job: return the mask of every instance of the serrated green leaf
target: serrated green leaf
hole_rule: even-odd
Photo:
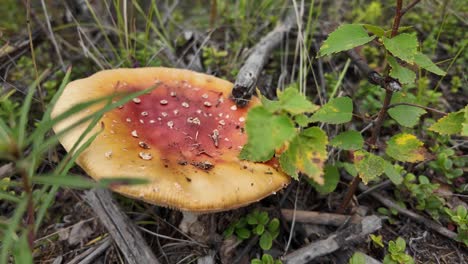
[[[240,154],[240,158],[254,161],[263,162],[272,158],[276,149],[281,147],[284,143],[294,137],[296,133],[296,130],[292,121],[285,115],[276,115],[267,111],[264,107],[259,106],[250,110],[247,116],[246,125],[246,130],[248,137],[248,142],[243,148]]]
[[[376,36],[369,36],[367,32],[362,25],[356,24],[345,24],[338,27],[334,32],[330,33],[327,39],[322,45],[319,52],[319,56],[324,56],[342,51],[351,49],[365,44],[373,40]]]
[[[268,250],[271,249],[272,245],[273,239],[270,233],[271,232],[265,231],[261,236],[259,242],[260,247],[264,250]]]
[[[381,175],[384,171],[384,159],[378,156],[363,150],[359,150],[354,153],[354,161],[355,167],[358,173],[364,184],[366,184],[370,181],[375,179]]]
[[[403,178],[399,172],[395,169],[394,165],[389,162],[385,160],[384,161],[384,172],[387,176],[395,185],[399,185],[403,182]]]
[[[418,45],[418,40],[414,34],[402,33],[392,38],[388,38],[384,37],[383,39],[383,43],[385,47],[392,55],[397,57],[409,63],[414,63],[415,55],[419,52],[417,51]]]
[[[324,171],[324,184],[320,185],[316,183],[312,180],[311,179],[307,179],[308,182],[321,194],[327,194],[332,192],[335,190],[340,178],[339,172],[336,166],[330,165],[326,165]]]
[[[379,37],[381,37],[385,36],[385,30],[381,27],[375,25],[369,24],[365,24],[363,25],[365,29]]]
[[[398,79],[399,82],[403,84],[411,84],[415,82],[416,76],[415,72],[399,64],[395,58],[391,56],[388,56],[387,60],[391,68],[390,72],[390,76],[396,79]]]
[[[278,100],[274,101],[270,100],[265,97],[261,97],[261,101],[263,106],[270,112],[275,113],[273,112],[285,111],[290,113],[294,115],[305,113],[311,113],[316,111],[319,107],[311,102],[303,95],[293,86],[289,86],[283,91],[278,91]]]
[[[432,61],[429,57],[421,53],[417,53],[414,58],[414,62],[419,66],[424,69],[438,75],[442,76],[446,75],[446,72],[441,69],[434,63]]]
[[[323,168],[327,155],[326,146],[328,142],[327,136],[324,131],[317,127],[312,127],[304,130],[291,141],[287,150],[280,156],[280,164],[283,170],[292,177],[296,179],[298,178],[298,172],[302,172],[319,184],[324,184],[323,173]]]
[[[411,106],[407,105],[398,105],[388,110],[389,116],[391,117],[399,124],[406,127],[411,127],[415,126],[418,122],[421,116],[425,114],[426,112],[425,110],[418,107]]]
[[[316,112],[312,116],[310,119],[311,122],[322,122],[330,124],[338,124],[345,123],[351,121],[352,117],[353,107],[352,100],[348,97],[337,97],[339,98],[334,98],[324,105]]]
[[[358,131],[350,130],[351,131],[346,131],[339,134],[330,141],[330,144],[335,147],[337,147],[346,150],[356,150],[361,149],[364,143],[363,137],[362,136]]]
[[[423,142],[422,142],[415,136],[411,134],[404,133],[400,133],[392,137],[387,143],[386,154],[398,161],[407,162],[413,162],[411,163],[422,161],[425,159],[426,154],[426,150],[423,146]]]
[[[443,135],[450,135],[457,134],[462,132],[463,125],[462,124],[467,121],[465,121],[465,114],[463,111],[461,111],[450,113],[444,117],[440,119],[435,123],[429,127],[429,130],[436,132]]]

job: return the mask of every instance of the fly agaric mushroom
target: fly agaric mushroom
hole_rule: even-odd
[[[146,89],[157,84],[155,89],[126,103],[106,113],[101,121],[103,132],[99,134],[92,144],[78,157],[77,163],[95,180],[120,176],[148,179],[149,183],[142,185],[127,185],[113,186],[112,189],[124,195],[155,204],[190,212],[214,212],[237,208],[254,202],[277,191],[289,183],[290,178],[278,169],[275,161],[260,163],[239,160],[238,155],[247,138],[244,128],[247,110],[260,103],[255,98],[247,108],[238,109],[228,98],[234,84],[215,77],[186,70],[165,68],[111,69],[99,72],[90,77],[69,83],[54,107],[52,116],[57,116],[76,104],[120,92],[134,92]],[[53,129],[57,132],[62,131],[78,120],[98,111],[104,105],[98,105],[78,113],[57,124]],[[60,141],[68,152],[88,125],[84,124],[61,136]],[[97,132],[102,128],[97,126],[93,129]]]

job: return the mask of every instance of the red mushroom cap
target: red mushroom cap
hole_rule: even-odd
[[[229,98],[233,84],[215,77],[186,70],[165,68],[138,68],[109,70],[98,72],[90,77],[69,83],[54,107],[52,115],[57,116],[76,104],[118,92],[134,92],[146,89],[157,84],[157,88],[148,93],[133,99],[124,105],[107,112],[100,122],[104,130],[78,158],[77,162],[94,180],[122,176],[148,179],[150,184],[127,186],[123,185],[112,188],[117,192],[155,204],[188,211],[199,212],[222,211],[247,205],[275,192],[289,183],[290,178],[278,169],[275,161],[260,163],[239,160],[238,155],[247,138],[244,128],[246,113],[252,107],[260,103],[255,98],[247,108],[237,108]],[[86,123],[67,133],[59,140],[68,152],[85,130]],[[102,104],[76,114],[53,127],[56,132],[63,130],[78,120],[102,108]],[[95,127],[97,132],[102,127]]]

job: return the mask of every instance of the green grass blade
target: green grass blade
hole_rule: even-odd
[[[43,78],[48,74],[48,70],[46,70],[35,80],[31,86],[29,86],[28,92],[24,101],[23,104],[22,108],[20,110],[20,116],[19,123],[17,129],[17,143],[19,147],[19,148],[23,148],[25,146],[23,145],[27,129],[28,114],[31,107],[32,103],[33,96],[36,90],[36,88]]]
[[[18,203],[22,200],[16,196],[4,191],[0,190],[0,201],[3,200],[15,203]]]

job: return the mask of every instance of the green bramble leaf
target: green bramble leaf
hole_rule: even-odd
[[[441,69],[434,63],[432,61],[429,57],[421,53],[417,53],[414,58],[414,62],[419,66],[424,69],[438,75],[442,76],[446,75],[446,72]]]
[[[403,178],[399,172],[395,169],[394,165],[389,162],[385,160],[384,163],[384,172],[387,176],[395,185],[399,185],[403,182]]]
[[[317,184],[317,183],[310,179],[306,179],[310,185],[311,184],[320,194],[327,194],[332,192],[335,190],[340,178],[339,172],[337,167],[335,166],[330,165],[326,165],[324,171],[324,184],[322,185]]]
[[[411,84],[415,82],[416,76],[415,72],[399,64],[395,58],[391,56],[388,56],[387,60],[391,68],[390,72],[390,76],[396,79],[398,79],[399,82],[403,84]]]
[[[247,116],[246,125],[246,130],[248,137],[248,142],[243,148],[240,154],[240,158],[254,161],[263,162],[271,159],[276,149],[280,148],[284,143],[294,137],[296,133],[296,130],[292,121],[285,114],[277,115],[269,112],[261,105],[250,110]]]
[[[326,147],[328,140],[326,133],[318,127],[312,127],[304,130],[291,141],[288,148],[280,157],[280,164],[283,170],[284,171],[293,178],[298,179],[298,172],[302,172],[319,184],[324,184],[323,173],[323,169],[325,161],[327,158],[327,154]]]
[[[436,132],[443,135],[450,135],[457,134],[461,133],[463,128],[463,123],[466,126],[465,114],[463,110],[451,113],[440,119],[435,123],[429,127],[429,130]]]
[[[351,131],[346,131],[339,134],[330,141],[330,143],[332,146],[346,150],[357,150],[362,148],[364,143],[363,137],[362,136],[358,131],[350,130]]]
[[[359,24],[345,24],[338,27],[334,32],[330,33],[327,39],[322,45],[318,55],[319,57],[328,55],[334,53],[351,49],[365,44],[373,40],[377,36],[370,36],[363,26]]]
[[[418,107],[411,106],[407,105],[398,105],[388,110],[389,116],[394,119],[397,123],[403,126],[408,127],[410,128],[415,126],[418,122],[421,116],[425,114],[426,112],[425,110]]]
[[[423,143],[415,136],[411,134],[404,133],[400,133],[392,137],[387,143],[386,154],[396,160],[404,162],[410,162],[412,163],[422,161],[424,160],[427,153],[426,149],[423,147]]]
[[[320,107],[312,103],[293,86],[289,86],[283,91],[278,91],[278,101],[271,101],[264,97],[261,98],[262,103],[268,111],[272,112],[276,112],[282,110],[290,113],[294,115],[306,113],[311,113],[316,111]]]
[[[403,33],[391,38],[383,37],[383,43],[385,47],[392,55],[397,57],[409,63],[413,63],[415,58],[416,54],[418,54],[418,40],[414,34]]]
[[[358,173],[364,184],[367,184],[368,182],[377,178],[384,172],[384,159],[378,156],[363,150],[358,151],[354,152],[354,161],[355,167]]]
[[[312,116],[310,119],[311,122],[322,122],[330,124],[338,124],[345,123],[351,121],[352,117],[353,106],[352,101],[349,97],[337,97],[339,98],[334,98],[324,105],[316,112]]]

